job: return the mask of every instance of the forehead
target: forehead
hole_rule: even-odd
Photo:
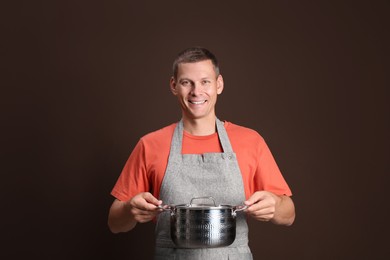
[[[178,78],[189,77],[216,77],[216,74],[214,66],[211,61],[212,60],[204,60],[202,61],[190,63],[180,63],[178,66],[178,71],[177,76]]]

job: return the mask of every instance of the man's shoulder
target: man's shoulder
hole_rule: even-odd
[[[233,135],[238,136],[253,138],[258,138],[262,139],[261,135],[255,130],[251,128],[233,123],[228,121],[225,121],[225,127],[228,133]]]
[[[263,137],[255,130],[251,128],[225,121],[225,127],[230,140],[232,144],[234,149],[237,149],[237,151],[241,151],[245,150],[246,152],[255,150],[260,149],[265,146],[265,141]]]
[[[151,142],[158,141],[162,141],[168,138],[170,140],[172,136],[177,123],[173,123],[171,124],[154,131],[150,132],[146,134],[142,137],[140,138],[145,142]]]

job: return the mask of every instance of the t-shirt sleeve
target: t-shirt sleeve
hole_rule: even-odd
[[[284,195],[291,196],[292,193],[279,168],[268,146],[265,141],[261,137],[261,143],[258,149],[258,156],[257,167],[255,177],[255,190],[264,190],[272,192],[278,195]]]
[[[111,192],[111,196],[112,195],[119,200],[126,201],[130,199],[139,193],[149,191],[150,187],[147,172],[145,158],[145,147],[142,139],[141,138],[131,153],[114,187]]]

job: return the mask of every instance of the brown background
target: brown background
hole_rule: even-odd
[[[245,1],[228,3],[221,1],[13,1],[12,5],[3,3],[1,19],[1,72],[2,76],[1,113],[2,204],[1,229],[2,259],[19,259],[22,255],[42,259],[151,259],[153,247],[153,223],[138,225],[134,231],[113,236],[107,228],[107,213],[112,200],[110,192],[131,150],[142,135],[178,120],[180,116],[178,107],[168,88],[172,60],[181,49],[194,45],[202,45],[213,51],[219,58],[226,86],[218,102],[217,114],[220,118],[256,129],[266,140],[293,191],[297,210],[297,218],[294,226],[287,228],[265,223],[250,222],[250,241],[255,259],[383,259],[389,254],[388,239],[388,222],[389,144],[389,2],[374,1],[363,3],[339,1]]]

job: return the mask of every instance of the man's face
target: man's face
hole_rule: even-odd
[[[215,106],[217,99],[217,95],[221,94],[223,89],[223,79],[221,75],[217,76],[211,60],[205,60],[200,62],[190,63],[183,63],[178,66],[177,78],[172,77],[170,84],[172,92],[178,99],[182,109],[183,117],[187,117],[189,119],[198,119],[215,117]]]

